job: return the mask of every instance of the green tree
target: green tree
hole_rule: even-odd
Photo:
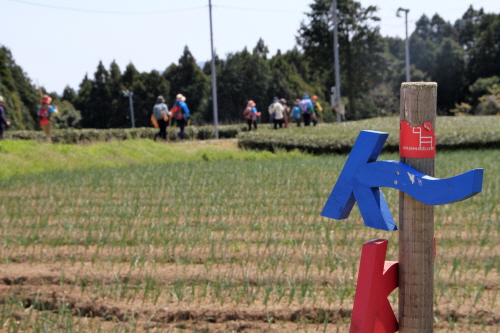
[[[348,0],[339,3],[338,27],[339,39],[342,95],[347,95],[349,99],[347,118],[352,119],[358,119],[365,116],[357,106],[356,98],[369,91],[375,81],[381,78],[381,68],[385,67],[383,55],[383,41],[378,27],[374,27],[369,23],[380,20],[375,14],[378,9],[374,6],[362,7],[358,1]],[[333,32],[332,14],[330,10],[331,1],[325,0],[316,0],[310,5],[312,13],[307,13],[308,24],[302,22],[297,39],[298,43],[302,47],[307,58],[310,59],[311,65],[322,79],[325,89],[324,95],[328,94],[329,87],[334,85],[333,74]]]
[[[64,100],[68,101],[73,104],[76,100],[77,98],[77,94],[74,89],[70,87],[67,85],[63,91],[62,98]]]
[[[478,11],[474,10],[472,4],[468,9],[463,15],[461,19],[457,19],[454,25],[456,32],[457,30],[459,44],[467,51],[473,49],[479,28],[480,23],[484,13],[483,8]]]
[[[195,59],[192,55],[187,46],[186,46],[182,55],[179,60],[179,65],[173,64],[168,67],[163,74],[164,78],[170,82],[170,90],[168,98],[169,105],[172,105],[175,101],[175,97],[177,94],[181,94],[185,96],[187,100],[186,101],[193,117],[200,117],[195,114],[202,114],[207,111],[209,95],[211,91],[209,78],[197,64]]]
[[[477,109],[477,113],[483,115],[500,115],[500,84],[494,84],[488,88],[488,93],[478,99],[480,102]]]
[[[437,46],[434,40],[434,36],[429,18],[425,15],[421,15],[423,16],[417,21],[415,30],[410,37],[410,48],[411,62],[420,70],[430,76],[434,67],[435,57],[436,57],[435,53]]]
[[[492,14],[486,14],[482,17],[477,34],[477,38],[474,43],[474,47],[469,51],[469,76],[470,82],[473,82],[479,78],[495,75],[500,75],[500,15]]]
[[[62,99],[54,98],[52,104],[58,106],[58,113],[52,117],[52,123],[54,127],[60,129],[77,128],[81,128],[81,123],[82,117],[80,112],[74,108],[70,101]]]
[[[218,104],[219,114],[221,121],[232,122],[242,120],[242,112],[246,105],[248,100],[253,100],[257,103],[257,110],[264,111],[269,104],[273,94],[269,92],[269,86],[271,78],[271,72],[268,64],[261,53],[257,52],[250,53],[246,48],[243,51],[232,54],[228,54],[225,62],[223,62],[219,77],[217,78]],[[263,119],[267,121],[267,112],[262,112]]]
[[[74,104],[77,110],[81,110],[82,120],[82,127],[88,128],[93,127],[91,122],[90,111],[88,108],[89,104],[91,101],[91,92],[93,84],[91,80],[89,79],[87,73],[83,79],[79,86],[79,91]]]
[[[476,107],[479,103],[479,99],[481,96],[488,95],[491,87],[496,84],[500,84],[500,76],[492,76],[487,78],[480,78],[469,87],[469,92],[468,101],[472,107]]]
[[[430,22],[432,41],[438,44],[445,38],[453,39],[453,41],[457,41],[457,32],[451,24],[451,23],[445,21],[442,17],[437,14],[435,14],[432,18]]]
[[[467,79],[469,85],[471,85],[479,79],[495,75],[500,76],[500,14],[486,14],[483,9],[475,10],[471,5],[461,18],[457,20],[454,26],[458,34],[458,41],[466,53]],[[475,100],[477,96],[472,99]]]
[[[436,61],[432,73],[433,79],[438,85],[437,107],[439,112],[442,114],[447,114],[449,110],[455,107],[455,104],[463,101],[462,93],[466,86],[465,83],[465,53],[458,43],[449,38],[443,39],[436,52]]]
[[[38,93],[31,81],[23,71],[21,67],[17,65],[9,49],[0,45],[0,95],[4,96],[6,108],[6,116],[12,123],[11,129],[35,129],[38,125],[36,118],[36,113],[39,97]]]

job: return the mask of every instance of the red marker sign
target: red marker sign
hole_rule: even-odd
[[[378,239],[363,244],[362,252],[355,297],[351,320],[350,333],[393,333],[398,331],[398,322],[387,298],[394,289],[398,287],[398,262],[389,261],[385,261],[388,240]]]
[[[436,151],[436,139],[431,122],[426,122],[416,127],[409,125],[408,121],[400,121],[400,156],[410,158],[434,158]]]

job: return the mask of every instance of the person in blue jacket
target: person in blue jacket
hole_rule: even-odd
[[[247,106],[243,112],[244,118],[248,125],[248,131],[252,131],[251,130],[252,123],[254,126],[254,130],[257,130],[257,117],[261,114],[257,111],[255,102],[253,100],[249,100],[247,104]]]
[[[304,126],[309,126],[311,121],[311,117],[313,117],[315,113],[314,106],[308,94],[304,93],[302,97],[302,99],[299,103],[299,106],[301,110],[301,114],[303,118],[304,124]]]
[[[176,101],[174,105],[171,110],[172,117],[176,120],[177,125],[181,131],[177,134],[182,140],[185,140],[185,135],[184,130],[188,120],[190,117],[190,111],[186,103],[185,104],[186,97],[179,93],[176,97]]]
[[[296,122],[298,128],[299,127],[301,126],[301,122],[302,120],[300,106],[299,108],[300,99],[296,99],[293,110],[293,116]]]

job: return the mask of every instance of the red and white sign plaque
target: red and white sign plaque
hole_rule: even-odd
[[[436,137],[430,122],[426,122],[416,127],[411,126],[407,121],[400,121],[400,156],[410,158],[434,158],[436,153]]]

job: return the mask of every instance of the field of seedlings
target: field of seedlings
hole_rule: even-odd
[[[244,153],[239,157],[213,149],[203,152],[200,158],[185,160],[173,158],[164,163],[132,163],[118,167],[102,165],[11,175],[0,180],[0,331],[5,332],[343,332],[348,332],[362,244],[376,238],[390,239],[387,260],[397,260],[398,233],[365,228],[356,207],[348,220],[336,221],[318,216],[346,160],[346,155],[313,156],[297,153]],[[435,332],[500,332],[500,150],[491,149],[482,151],[470,150],[439,152],[436,161],[436,177],[445,178],[479,167],[485,168],[483,192],[467,201],[435,207],[437,251],[435,263]],[[397,222],[398,192],[384,188],[385,196]],[[192,143],[179,143],[187,149],[169,150],[169,154],[183,154]],[[397,154],[383,153],[378,160],[398,159]],[[389,297],[396,311],[397,291]],[[235,141],[229,149],[237,150]]]

